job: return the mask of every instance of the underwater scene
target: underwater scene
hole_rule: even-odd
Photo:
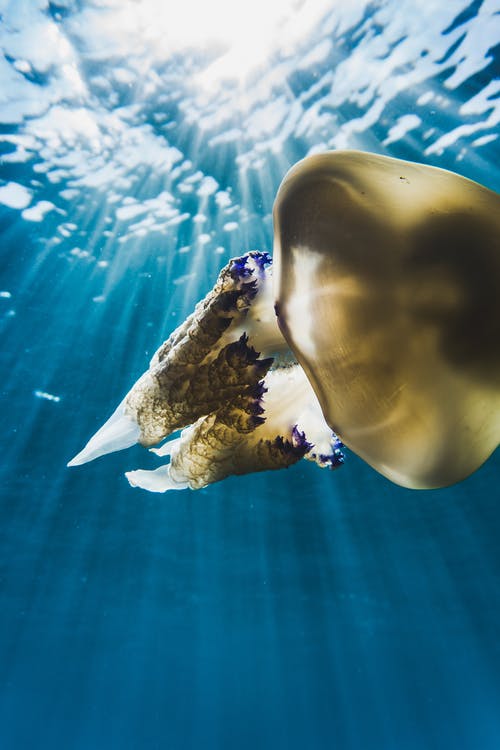
[[[500,742],[500,388],[500,0],[279,0],[242,3],[226,0],[0,0],[0,345],[2,412],[0,479],[0,750],[446,750],[498,750]]]

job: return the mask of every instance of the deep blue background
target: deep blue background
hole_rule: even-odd
[[[51,213],[41,226],[21,220],[18,212],[0,206],[0,287],[13,295],[0,299],[1,434],[0,505],[0,750],[192,750],[196,749],[343,750],[497,750],[500,746],[500,453],[496,453],[471,479],[442,491],[414,492],[395,487],[350,453],[343,468],[331,474],[303,461],[289,470],[230,479],[200,491],[153,495],[128,487],[123,471],[157,464],[140,446],[70,471],[64,466],[103,422],[145,367],[156,347],[212,285],[219,267],[237,249],[226,242],[226,256],[174,252],[191,241],[191,228],[180,228],[174,242],[147,236],[137,245],[102,243],[96,197],[83,195],[65,208],[78,224],[80,247],[92,247],[92,258],[75,260],[66,247],[46,245],[61,218]],[[217,152],[200,149],[200,165],[249,210],[250,220],[239,229],[240,250],[271,247],[270,203],[283,171],[270,155],[267,182],[249,174],[243,191],[229,145]],[[495,141],[457,161],[458,145],[426,161],[455,169],[498,189],[498,147]],[[384,150],[380,122],[365,134],[366,147],[405,158],[422,159],[424,131],[438,120],[444,131],[458,122],[428,106],[420,131]],[[465,102],[496,76],[497,58],[454,96]],[[4,166],[3,178],[29,183],[30,166]],[[384,114],[389,122],[401,113],[414,94],[405,90]],[[305,155],[307,144],[292,140],[281,158],[289,164]],[[34,397],[36,389],[58,395],[59,402]],[[348,56],[361,36],[359,29],[341,53]],[[195,275],[190,285],[173,282],[187,272]],[[103,293],[103,274],[109,271],[103,303],[92,302]],[[108,271],[92,262],[96,257],[109,260]],[[298,74],[292,82],[299,89],[308,82]],[[436,76],[431,85],[442,89],[443,77]],[[482,4],[470,3],[469,18]]]

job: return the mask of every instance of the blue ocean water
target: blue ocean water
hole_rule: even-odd
[[[358,148],[448,168],[500,191],[500,4],[497,0],[414,3],[409,0],[257,3],[250,9],[219,2],[162,3],[157,0],[0,0],[0,265],[2,420],[0,482],[0,748],[4,750],[261,749],[354,750],[496,750],[500,745],[500,452],[469,479],[446,490],[417,492],[394,486],[350,452],[343,468],[333,473],[303,461],[286,471],[231,478],[205,489],[156,495],[130,488],[122,473],[132,467],[158,464],[138,446],[71,470],[65,464],[104,421],[144,369],[156,348],[206,294],[227,259],[252,249],[272,250],[272,202],[288,166],[310,153],[330,148]]]

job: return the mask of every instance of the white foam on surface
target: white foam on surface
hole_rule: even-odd
[[[10,208],[17,209],[23,209],[31,203],[32,195],[31,191],[19,183],[13,182],[8,182],[8,183],[0,187],[0,203]]]
[[[409,132],[420,126],[422,122],[421,118],[414,114],[407,114],[400,117],[394,126],[390,128],[387,138],[382,142],[386,146],[403,138]]]
[[[217,181],[213,177],[209,176],[204,176],[201,181],[200,185],[197,191],[197,196],[204,197],[212,195],[217,192],[219,186]]]
[[[42,222],[48,202],[70,201],[84,213],[92,203],[121,223],[119,243],[157,232],[175,238],[178,225],[197,213],[196,201],[207,215],[206,234],[233,230],[243,224],[243,214],[217,172],[217,150],[234,150],[237,176],[244,183],[246,172],[254,170],[263,184],[276,167],[269,184],[266,209],[270,211],[274,188],[289,165],[290,144],[302,142],[304,155],[330,148],[373,147],[372,127],[378,126],[378,141],[388,150],[410,140],[436,160],[449,151],[462,159],[470,147],[492,143],[500,121],[497,82],[488,83],[465,103],[453,93],[469,79],[486,70],[500,35],[499,0],[484,0],[477,13],[452,29],[453,21],[471,4],[466,0],[414,4],[414,0],[388,0],[375,6],[367,0],[333,4],[328,0],[308,4],[285,0],[270,4],[264,0],[244,5],[218,0],[207,5],[187,0],[172,14],[155,0],[66,4],[68,12],[56,21],[47,14],[45,1],[2,4],[4,56],[0,58],[0,118],[13,132],[0,134],[0,142],[12,144],[13,150],[3,156],[5,165],[25,165],[43,181],[28,188],[13,181],[0,186],[0,203],[26,212],[24,219]],[[420,135],[418,118],[427,123],[427,109],[446,112],[446,132],[434,125]],[[213,174],[199,166],[199,147],[208,145],[214,158]],[[197,61],[182,54],[186,49],[203,42],[206,57]],[[170,112],[194,131],[192,142],[180,135]],[[357,36],[347,55],[341,46],[355,28]],[[222,223],[215,214],[234,211],[234,221]],[[307,81],[301,89],[292,85],[297,72]],[[160,206],[157,196],[164,191],[173,197]],[[54,192],[42,194],[47,180]],[[135,203],[125,203],[125,197],[137,195]]]
[[[33,206],[22,211],[22,217],[27,221],[36,222],[42,222],[47,213],[53,211],[56,207],[51,201],[42,200]]]

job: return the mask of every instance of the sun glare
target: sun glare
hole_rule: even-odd
[[[122,4],[111,14],[116,15],[115,34],[133,29],[147,40],[155,57],[191,49],[205,51],[211,55],[213,61],[199,76],[198,81],[200,85],[211,87],[216,86],[223,80],[242,80],[255,69],[262,65],[275,52],[292,53],[296,46],[321,19],[328,10],[330,4],[324,0],[313,2],[306,0],[254,0],[250,3],[243,3],[232,0],[212,0],[209,4],[198,0],[185,0],[173,9],[159,0],[142,0]]]

